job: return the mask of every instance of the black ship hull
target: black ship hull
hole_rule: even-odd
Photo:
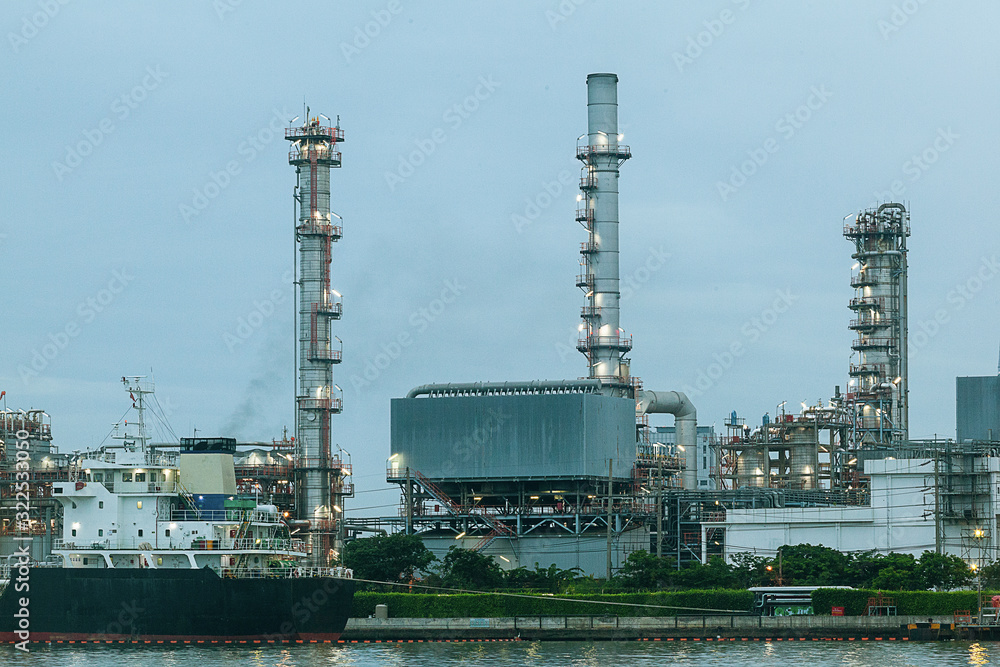
[[[152,569],[31,568],[26,579],[14,567],[10,582],[0,597],[0,642],[98,641],[217,642],[244,641],[278,642],[337,641],[352,611],[354,582],[330,577],[272,578],[222,578],[209,569]]]

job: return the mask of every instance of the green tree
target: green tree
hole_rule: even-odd
[[[780,577],[782,585],[843,585],[849,562],[848,557],[839,551],[819,545],[800,544],[792,546],[786,545],[779,548],[779,556],[769,561],[771,580],[777,583]]]
[[[543,569],[536,562],[534,571],[522,566],[504,573],[504,582],[506,587],[516,589],[530,589],[554,593],[562,592],[568,584],[576,580],[582,573],[581,568],[562,569],[553,564]]]
[[[930,551],[924,551],[917,562],[917,571],[922,589],[951,590],[970,584],[974,579],[974,575],[965,561],[958,556],[949,554],[940,554]]]
[[[982,585],[984,589],[988,588],[994,590],[1000,588],[1000,559],[982,568],[979,573],[982,581]],[[969,581],[974,580],[974,576],[970,569],[966,565],[966,570],[969,574]]]
[[[381,582],[404,583],[411,581],[418,573],[425,572],[428,567],[437,558],[425,547],[419,536],[398,534],[357,539],[347,543],[344,552],[342,561],[345,566],[353,569],[355,578]]]
[[[732,567],[732,572],[736,580],[737,588],[747,588],[766,585],[770,580],[770,573],[765,569],[769,562],[766,557],[756,555],[749,552],[739,552],[731,555]]]
[[[707,564],[694,563],[674,573],[672,581],[676,586],[686,589],[701,589],[734,588],[739,585],[739,578],[734,574],[733,569],[718,556],[712,556]]]
[[[675,572],[671,563],[644,550],[638,550],[630,553],[615,578],[621,587],[627,590],[657,590],[670,584],[671,579]]]
[[[453,588],[476,590],[495,590],[502,587],[504,576],[503,571],[493,558],[475,551],[452,546],[444,557],[437,573],[442,586]]]

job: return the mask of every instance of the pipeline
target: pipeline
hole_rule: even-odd
[[[636,396],[637,414],[672,414],[675,419],[676,444],[684,453],[685,468],[682,474],[682,488],[693,490],[697,488],[697,412],[695,407],[684,393],[673,391],[637,391]]]
[[[409,391],[406,398],[415,398],[422,395],[433,397],[467,395],[471,396],[482,395],[511,395],[573,393],[600,393],[603,385],[600,379],[583,379],[581,380],[534,381],[520,382],[486,382],[427,384],[416,387]]]

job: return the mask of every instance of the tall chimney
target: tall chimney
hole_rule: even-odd
[[[581,335],[577,348],[588,358],[588,377],[602,380],[612,395],[632,396],[629,381],[629,360],[623,356],[631,349],[631,337],[625,335],[620,326],[618,180],[620,167],[631,155],[628,146],[618,143],[623,139],[618,130],[617,99],[617,74],[599,73],[587,76],[588,100],[588,120],[587,145],[577,145],[577,158],[583,162],[576,218],[588,232],[588,240],[581,245],[581,272],[576,283],[586,294],[586,303],[582,311]]]

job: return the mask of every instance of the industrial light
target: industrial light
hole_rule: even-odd
[[[476,501],[481,501],[482,499],[482,497],[480,496],[475,496],[474,499]]]
[[[619,133],[618,136],[618,141],[622,141],[624,139],[624,135],[623,133]]]
[[[856,270],[859,268],[860,264],[860,262],[856,262],[852,267],[852,270]]]
[[[898,377],[894,380],[893,379],[893,384],[897,384],[898,385],[901,381],[901,377],[902,376]]]
[[[501,555],[498,555],[499,558],[508,563],[510,563],[509,559]]]
[[[534,495],[529,497],[531,498],[529,499],[534,500],[538,500],[540,496]]]
[[[979,538],[983,537],[984,533],[983,529],[979,528],[977,528],[974,532],[974,537]]]
[[[393,461],[397,459],[399,457],[399,453],[398,452],[396,453],[391,455],[388,459],[389,461]]]
[[[461,531],[455,538],[456,540],[460,539],[466,535],[466,533],[465,531]]]
[[[337,505],[334,505],[332,506],[335,511],[338,512],[342,513],[343,510]]]
[[[576,198],[576,201],[582,201],[583,197],[583,195],[582,194],[578,194]]]
[[[678,444],[677,447],[679,450],[683,452],[686,451],[685,447],[681,445]]]

